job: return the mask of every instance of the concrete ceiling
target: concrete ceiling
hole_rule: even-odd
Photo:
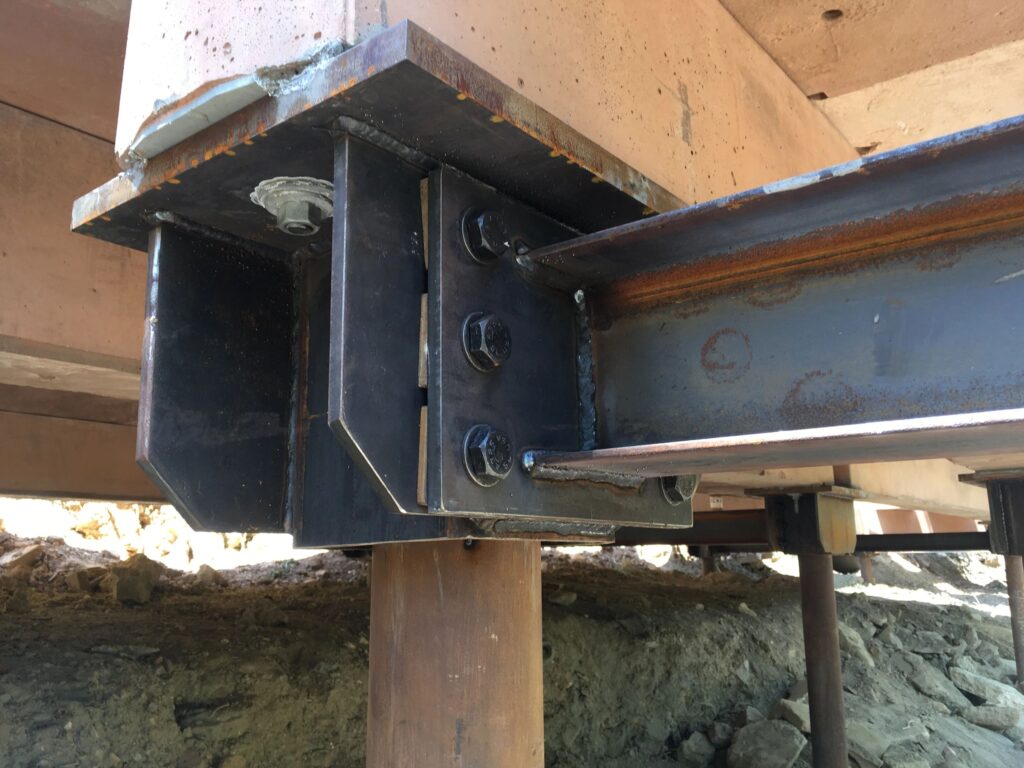
[[[832,98],[944,62],[964,57],[1001,44],[1024,38],[1024,3],[1019,0],[720,0],[724,6],[808,96],[823,94]]]

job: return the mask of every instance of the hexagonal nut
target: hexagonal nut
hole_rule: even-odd
[[[492,210],[477,211],[472,210],[465,213],[462,220],[462,232],[465,245],[467,249],[474,258],[483,263],[489,263],[506,253],[509,247],[510,236],[503,219],[498,213]]]
[[[661,477],[661,486],[663,495],[670,505],[678,505],[690,500],[694,495],[699,484],[700,475],[682,475],[678,476]]]
[[[474,482],[485,487],[493,486],[509,475],[513,464],[513,450],[511,442],[507,434],[488,425],[476,425],[467,432],[464,445],[464,458],[467,471]]]
[[[467,317],[463,325],[463,348],[472,365],[482,371],[491,371],[499,367],[510,358],[512,340],[508,327],[496,315],[477,312]]]
[[[322,220],[322,214],[319,208],[307,202],[300,200],[290,200],[280,206],[277,216],[277,224],[279,229],[288,234],[298,236],[312,236],[319,231]]]

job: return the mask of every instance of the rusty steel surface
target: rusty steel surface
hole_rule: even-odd
[[[1020,555],[1004,555],[1005,564],[1013,643],[1017,676],[1017,689],[1024,691],[1024,558]]]
[[[1012,354],[1024,329],[1024,116],[735,196],[535,250],[529,257],[535,274],[563,290],[581,286],[589,308],[599,450],[529,457],[539,470],[626,472],[648,476],[999,454],[1016,450],[1024,433],[1020,393],[1024,384],[1024,360]]]
[[[286,242],[245,197],[260,180],[278,175],[332,178],[332,127],[339,118],[354,118],[392,142],[406,144],[426,166],[451,165],[493,184],[585,231],[637,219],[651,210],[668,210],[680,204],[677,199],[407,20],[328,60],[273,85],[274,94],[218,122],[138,167],[133,167],[75,202],[72,227],[77,231],[138,249],[146,248],[147,212],[169,210],[208,226],[271,245],[283,246]],[[322,242],[329,242],[329,227],[324,227]]]
[[[975,239],[992,230],[1024,224],[1024,124],[1022,116],[775,183],[536,250],[531,256],[532,263],[552,270],[552,281],[584,287],[607,315],[631,314],[664,303],[679,303],[724,292],[744,294],[751,303],[767,307],[784,303],[798,293],[800,275],[810,272],[840,275],[912,247],[933,247],[930,252],[917,253],[920,271],[940,270],[957,259],[957,240]],[[701,314],[701,300],[694,300],[680,311]]]

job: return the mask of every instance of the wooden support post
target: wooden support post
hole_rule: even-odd
[[[1017,689],[1024,691],[1024,555],[1004,555],[1007,580],[1008,594],[1013,642],[1017,674]]]
[[[839,646],[838,623],[831,554],[799,554],[799,563],[802,612],[811,725],[813,764],[816,768],[848,768],[848,748],[845,724],[845,712]]]
[[[536,541],[478,541],[467,547],[462,541],[378,545],[374,548],[371,575],[370,664],[366,763],[368,768],[444,767],[540,768],[544,766],[540,546]]]

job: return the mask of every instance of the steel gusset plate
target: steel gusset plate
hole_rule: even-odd
[[[631,488],[590,481],[542,481],[529,477],[518,461],[524,450],[545,449],[577,450],[580,444],[580,415],[576,357],[590,352],[577,346],[576,309],[572,295],[528,281],[517,264],[516,251],[572,237],[574,232],[484,185],[445,167],[429,176],[428,252],[429,364],[426,502],[431,513],[476,517],[529,518],[580,522],[684,527],[692,524],[691,504],[669,505],[655,481]],[[469,476],[464,457],[464,440],[471,427],[488,424],[508,434],[516,461],[507,477],[491,487],[482,487]],[[511,333],[511,355],[498,369],[483,373],[470,363],[462,344],[462,327],[468,315],[481,312],[495,314]],[[462,218],[467,210],[498,212],[508,228],[509,247],[505,254],[486,264],[476,260],[463,245]]]
[[[165,223],[152,230],[137,458],[152,479],[193,526],[201,530],[292,532],[298,546],[357,546],[384,541],[441,538],[465,535],[461,522],[421,517],[409,523],[389,512],[366,477],[335,438],[327,424],[331,260],[294,256],[260,249],[218,233],[188,229]]]
[[[426,398],[418,383],[421,296],[426,286],[419,187],[424,172],[389,152],[345,134],[336,142],[334,245],[333,249],[331,359],[328,411],[332,429],[376,487],[388,507],[398,513],[426,512],[417,502],[420,412]]]

